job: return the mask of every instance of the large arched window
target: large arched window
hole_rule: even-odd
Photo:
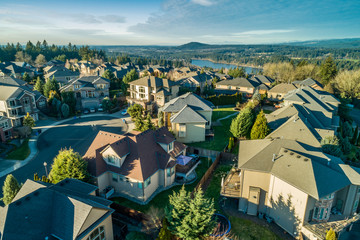
[[[88,240],[103,240],[107,239],[105,237],[105,231],[104,226],[100,226],[100,227],[94,230],[87,239]]]

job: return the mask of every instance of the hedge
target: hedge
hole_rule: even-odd
[[[225,95],[223,94],[219,95],[215,95],[207,97],[206,100],[210,101],[211,102],[216,106],[227,105],[234,105],[238,102],[241,102],[242,100],[242,94],[240,93],[236,93],[232,95]]]

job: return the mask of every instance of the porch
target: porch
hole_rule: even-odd
[[[239,198],[240,196],[240,179],[241,173],[240,169],[238,169],[232,168],[230,172],[223,182],[222,181],[221,193],[219,193],[223,196],[228,197],[234,197]]]

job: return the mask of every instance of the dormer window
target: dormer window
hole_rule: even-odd
[[[114,156],[108,155],[106,158],[108,163],[113,164],[117,163],[116,162],[116,157]]]

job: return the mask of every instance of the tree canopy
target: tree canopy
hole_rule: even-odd
[[[18,192],[20,190],[21,186],[16,179],[12,174],[8,174],[5,180],[4,184],[2,188],[3,192],[3,196],[2,200],[6,206],[7,205],[10,204]]]
[[[245,137],[249,138],[250,136],[251,129],[253,125],[254,121],[254,116],[253,109],[249,107],[246,107],[242,110],[241,110],[237,117],[232,120],[230,127],[230,131],[233,135],[235,138]]]
[[[266,136],[270,131],[270,129],[268,125],[267,120],[263,111],[261,110],[259,114],[257,116],[254,124],[251,130],[251,139],[262,139],[266,137]]]

